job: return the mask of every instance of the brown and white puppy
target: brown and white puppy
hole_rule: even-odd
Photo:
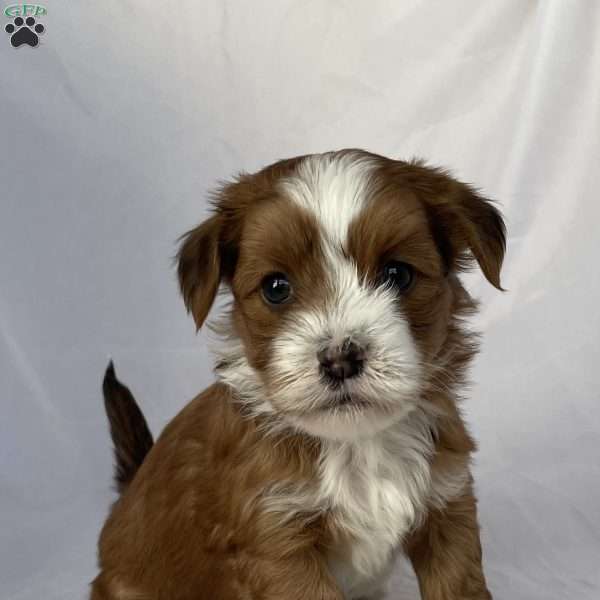
[[[231,308],[216,328],[221,337],[216,372],[219,381],[198,396],[170,423],[144,459],[152,440],[133,399],[109,372],[104,386],[120,464],[122,491],[101,534],[99,556],[101,572],[93,584],[93,600],[239,600],[333,600],[380,597],[397,553],[406,552],[415,568],[424,600],[490,599],[483,575],[475,499],[469,465],[474,446],[456,406],[476,341],[463,322],[476,309],[456,275],[476,260],[488,280],[498,289],[505,246],[505,227],[497,210],[470,187],[419,162],[400,162],[355,149],[283,160],[253,175],[244,174],[215,194],[213,216],[185,236],[179,254],[179,275],[183,298],[200,328],[222,283],[232,292]]]

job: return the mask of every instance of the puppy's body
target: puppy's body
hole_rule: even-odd
[[[468,187],[435,170],[358,151],[345,151],[283,161],[226,187],[217,198],[214,216],[187,236],[180,254],[179,274],[184,298],[200,327],[221,281],[228,284],[233,294],[232,310],[219,328],[223,340],[216,369],[219,382],[189,404],[165,430],[109,516],[100,540],[100,574],[93,586],[93,598],[236,599],[319,599],[377,597],[398,551],[406,551],[413,562],[426,600],[490,599],[481,570],[481,553],[468,459],[474,447],[459,415],[455,395],[476,347],[461,322],[475,308],[455,275],[474,255],[488,279],[497,286],[504,245],[503,225],[496,211]]]
[[[316,450],[296,439],[276,447],[258,431],[255,422],[241,417],[227,388],[221,384],[215,384],[194,400],[168,425],[147,457],[134,480],[113,508],[100,539],[100,561],[103,572],[93,585],[97,598],[217,598],[230,599],[259,597],[264,593],[273,598],[303,598],[299,590],[293,588],[287,573],[306,570],[307,582],[317,586],[325,575],[319,560],[300,565],[298,561],[315,542],[314,523],[306,527],[304,520],[281,525],[280,516],[262,509],[261,502],[267,486],[279,481],[302,485],[314,478],[314,458]],[[316,588],[312,597],[325,597]]]

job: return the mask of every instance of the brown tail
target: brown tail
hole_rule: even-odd
[[[110,427],[111,437],[114,445],[115,467],[115,481],[117,489],[121,494],[132,480],[153,445],[153,438],[144,416],[129,389],[116,378],[113,362],[111,360],[104,375],[103,386],[104,403]]]

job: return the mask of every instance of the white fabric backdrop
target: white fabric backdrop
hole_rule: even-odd
[[[124,2],[48,2],[41,46],[13,48],[0,38],[0,383],[0,597],[10,600],[81,600],[95,571],[95,542],[111,498],[111,455],[99,385],[109,354],[138,397],[155,433],[194,395],[211,381],[211,361],[179,299],[171,262],[177,236],[204,216],[206,191],[219,179],[291,155],[354,145],[397,157],[423,156],[481,187],[504,206],[510,234],[504,281],[510,293],[498,294],[477,273],[469,276],[470,287],[485,303],[477,324],[485,333],[483,352],[476,362],[467,414],[481,447],[476,463],[487,575],[496,600],[597,600],[600,596],[600,451],[598,222],[600,218],[600,2],[591,1],[405,2],[342,0]],[[392,598],[416,598],[414,581],[398,576]]]

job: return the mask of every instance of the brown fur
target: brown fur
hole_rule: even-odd
[[[326,548],[340,532],[328,514],[306,514],[287,520],[265,510],[261,500],[269,486],[279,481],[308,483],[314,478],[319,442],[304,435],[264,436],[260,418],[244,415],[226,385],[216,383],[190,403],[165,429],[110,514],[101,535],[99,547],[100,574],[93,584],[92,599],[237,600],[330,600],[343,598],[327,569]],[[503,223],[496,209],[467,186],[438,171],[416,163],[403,163],[372,155],[379,163],[373,205],[352,225],[348,249],[361,271],[374,281],[386,259],[409,261],[416,269],[415,283],[402,301],[412,332],[427,361],[428,386],[423,399],[436,406],[441,415],[435,431],[436,453],[431,464],[434,479],[466,466],[475,447],[460,416],[457,400],[467,367],[476,349],[476,339],[464,332],[461,321],[476,309],[456,276],[476,259],[487,279],[498,288],[505,241]],[[221,282],[228,284],[233,296],[231,319],[235,333],[243,340],[251,365],[269,379],[270,340],[276,335],[282,312],[322,302],[328,291],[312,284],[322,279],[321,251],[314,221],[279,195],[273,184],[297,165],[299,158],[279,162],[255,175],[242,175],[237,181],[224,187],[216,197],[214,215],[185,236],[179,255],[179,274],[184,301],[199,327],[203,324]],[[424,600],[489,600],[482,569],[475,499],[470,482],[461,496],[442,508],[432,506],[423,524],[403,542],[415,569]],[[295,306],[267,308],[260,295],[260,281],[266,272],[281,271],[294,275]]]
[[[293,522],[282,528],[278,516],[261,513],[259,501],[267,483],[283,478],[294,480],[311,479],[316,448],[297,438],[277,445],[259,433],[254,422],[241,418],[224,386],[215,384],[194,400],[167,426],[144,462],[133,482],[114,507],[100,538],[100,565],[102,572],[94,584],[98,598],[121,598],[114,591],[120,586],[133,597],[181,599],[201,598],[230,600],[244,599],[315,598],[331,600],[339,597],[318,550],[320,524],[311,521]]]
[[[423,526],[406,541],[406,550],[414,568],[418,579],[422,597],[427,600],[466,599],[491,600],[492,596],[487,588],[482,569],[482,556],[477,519],[476,502],[471,485],[462,497],[451,501],[443,510],[431,510]]]

